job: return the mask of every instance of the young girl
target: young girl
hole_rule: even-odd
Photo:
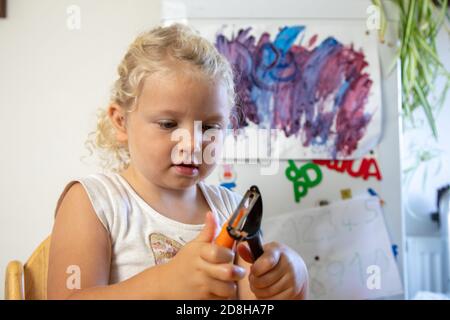
[[[186,26],[176,24],[169,27],[158,27],[139,36],[131,45],[118,69],[119,77],[115,84],[109,108],[100,115],[94,143],[115,166],[112,171],[91,175],[69,183],[58,200],[51,244],[48,275],[48,299],[305,299],[307,292],[307,270],[301,257],[293,250],[279,243],[264,244],[264,254],[254,262],[247,245],[241,242],[234,251],[213,243],[221,226],[237,206],[242,196],[221,187],[209,185],[202,182],[214,168],[215,164],[202,159],[207,148],[213,145],[219,154],[234,102],[234,90],[231,66],[213,45]],[[201,137],[207,130],[214,130],[215,138],[205,142]],[[187,133],[188,139],[177,140],[173,138],[175,132]]]

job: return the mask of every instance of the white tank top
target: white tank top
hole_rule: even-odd
[[[138,195],[126,180],[120,175],[116,173],[98,173],[72,181],[66,186],[59,199],[55,213],[57,211],[66,193],[74,183],[80,182],[86,191],[98,218],[110,235],[112,248],[111,253],[110,284],[123,281],[152,266],[168,262],[184,244],[194,239],[203,228],[204,224],[199,225],[185,224],[166,217],[156,211]],[[223,187],[210,185],[199,181],[199,187],[221,227],[242,199],[242,196]]]

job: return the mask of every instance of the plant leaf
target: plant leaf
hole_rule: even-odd
[[[417,94],[417,95],[421,102],[426,116],[431,129],[434,136],[436,140],[438,137],[435,120],[433,116],[433,114],[432,109],[427,100],[421,88],[416,84],[414,85],[414,89]]]

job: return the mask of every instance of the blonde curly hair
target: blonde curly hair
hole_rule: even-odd
[[[132,112],[137,104],[142,88],[144,80],[149,76],[158,72],[174,72],[172,62],[181,62],[193,67],[203,75],[211,79],[220,79],[227,88],[229,105],[231,111],[235,104],[235,92],[232,67],[226,58],[220,54],[214,45],[206,39],[200,36],[198,32],[188,26],[180,24],[175,24],[165,27],[159,26],[139,35],[129,47],[127,52],[118,67],[118,78],[115,82],[111,93],[110,104],[114,103],[122,107],[127,112]],[[107,169],[117,172],[124,170],[128,167],[130,160],[128,145],[119,143],[116,139],[116,131],[109,117],[106,109],[100,109],[97,116],[98,118],[96,130],[90,133],[85,144],[91,155],[96,151],[100,160],[100,164],[103,169]]]

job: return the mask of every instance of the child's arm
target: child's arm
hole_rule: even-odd
[[[205,228],[195,239],[184,246],[169,263],[148,268],[130,279],[108,286],[111,254],[111,247],[109,235],[97,217],[88,197],[82,185],[78,183],[71,187],[65,196],[58,210],[52,235],[49,261],[48,280],[48,299],[195,299],[228,298],[234,296],[236,290],[234,282],[242,278],[244,273],[238,271],[239,267],[230,264],[233,258],[233,254],[230,249],[217,246],[212,243],[213,238],[217,227],[212,214],[208,214]],[[79,269],[81,289],[75,289],[77,272],[72,272]],[[70,266],[75,266],[71,273],[65,273]]]
[[[65,196],[58,210],[52,234],[49,262],[48,279],[48,299],[106,299],[145,298],[149,299],[162,297],[158,295],[160,282],[159,268],[151,268],[123,282],[108,286],[111,254],[111,245],[109,235],[97,217],[84,189],[80,183],[76,183],[69,190]],[[81,289],[76,289],[78,276]]]

